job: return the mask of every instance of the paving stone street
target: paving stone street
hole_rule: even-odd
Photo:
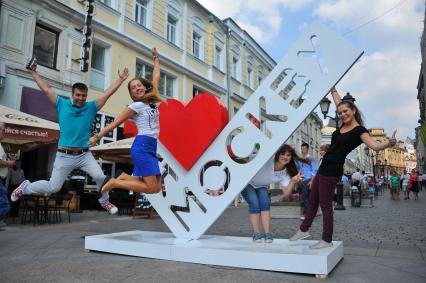
[[[314,276],[305,274],[294,274],[183,263],[84,251],[84,236],[133,230],[168,231],[167,227],[159,217],[151,220],[141,218],[133,219],[127,216],[110,216],[100,211],[85,211],[81,213],[73,213],[71,225],[64,221],[60,224],[24,225],[12,223],[4,230],[0,232],[0,274],[1,282],[188,282],[318,282]],[[387,192],[379,197],[373,208],[357,208],[349,207],[344,211],[335,211],[335,225],[334,240],[344,241],[344,258],[329,275],[327,282],[426,282],[426,227],[425,223],[426,209],[426,194],[423,190],[418,201],[412,200],[391,201]],[[251,236],[251,227],[248,220],[247,208],[244,203],[237,207],[230,206],[226,211],[206,233],[215,235]],[[289,238],[300,225],[300,219],[272,219],[272,230],[276,238]],[[320,239],[322,220],[318,216],[311,230],[314,239]]]

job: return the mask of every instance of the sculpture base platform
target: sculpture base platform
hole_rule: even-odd
[[[297,273],[314,274],[323,277],[328,275],[343,257],[343,242],[333,242],[333,247],[317,250],[310,250],[309,246],[317,241],[305,240],[290,242],[286,239],[275,239],[272,244],[254,243],[250,237],[216,236],[206,235],[197,240],[183,239],[176,239],[172,233],[141,231],[129,231],[118,233],[91,236],[85,237],[85,249],[91,251],[97,251],[125,255],[193,263],[265,270]]]

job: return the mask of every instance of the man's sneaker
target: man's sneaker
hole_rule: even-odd
[[[110,202],[105,203],[107,204],[101,205],[109,214],[113,215],[117,213],[118,212],[118,208]]]
[[[321,240],[316,243],[316,244],[309,246],[310,249],[317,249],[328,248],[333,246],[332,242],[329,243],[323,240]]]
[[[305,216],[302,216],[301,215],[300,220],[304,221],[305,220]]]
[[[293,235],[290,239],[289,237],[289,241],[295,241],[303,239],[310,237],[310,236],[309,232],[303,232],[299,229],[295,235]]]
[[[273,238],[272,233],[265,233],[265,243],[272,243],[274,239]]]
[[[23,195],[23,191],[30,183],[30,181],[29,180],[25,180],[12,192],[11,197],[11,201],[14,202],[20,199]]]
[[[259,243],[261,243],[263,238],[264,238],[264,235],[261,233],[254,233],[253,237],[252,237],[254,242]]]

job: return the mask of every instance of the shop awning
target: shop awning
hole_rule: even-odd
[[[3,144],[9,144],[14,148],[18,147],[23,151],[31,149],[42,143],[48,144],[49,143],[55,143],[59,138],[59,126],[58,124],[14,109],[0,105],[0,122],[5,123],[5,134],[4,139],[0,142]]]
[[[95,157],[100,158],[111,161],[116,162],[127,164],[132,164],[130,153],[130,149],[132,144],[134,140],[134,136],[133,138],[129,138],[113,142],[100,145],[90,148],[91,151]]]

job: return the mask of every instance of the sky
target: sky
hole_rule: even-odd
[[[420,112],[417,97],[417,86],[421,64],[420,39],[423,29],[425,0],[275,0],[197,0],[205,7],[221,19],[231,17],[258,42],[267,53],[277,62],[282,58],[304,29],[312,22],[319,22],[338,33],[365,52],[361,58],[336,86],[342,97],[347,91],[356,98],[356,103],[364,116],[366,128],[384,128],[387,135],[391,135],[394,129],[397,129],[397,138],[404,141],[407,136],[414,138]],[[328,114],[334,117],[334,109],[332,105]],[[317,113],[322,115],[318,107]]]

